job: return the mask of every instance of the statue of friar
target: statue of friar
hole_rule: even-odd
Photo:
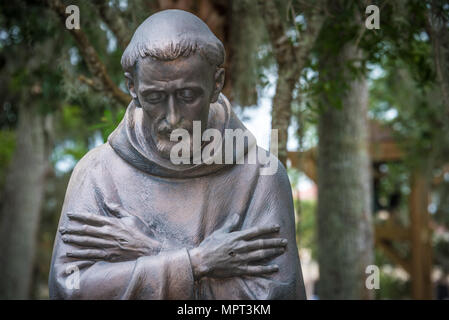
[[[152,15],[138,27],[122,57],[121,62],[132,99],[121,122],[105,143],[88,152],[75,167],[67,189],[53,252],[49,282],[50,297],[56,299],[304,299],[305,293],[295,236],[295,223],[291,187],[285,169],[272,154],[257,146],[233,111],[226,97],[221,94],[225,76],[224,66],[225,56],[224,47],[203,21],[194,15],[180,10],[166,10]],[[274,158],[276,171],[262,172]],[[245,135],[244,143],[236,143],[243,131]]]

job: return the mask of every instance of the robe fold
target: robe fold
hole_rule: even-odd
[[[99,261],[85,261],[65,256],[68,251],[80,249],[73,245],[63,242],[58,231],[55,240],[49,282],[50,297],[54,299],[305,299],[305,292],[296,242],[294,213],[291,188],[285,169],[279,161],[277,172],[272,175],[260,175],[262,164],[258,161],[254,164],[216,164],[174,165],[168,160],[164,159],[148,147],[142,135],[142,110],[131,103],[121,123],[111,135],[106,143],[89,151],[78,163],[73,172],[68,186],[58,227],[64,227],[68,222],[67,214],[71,212],[85,212],[109,216],[105,203],[118,203],[128,212],[138,217],[150,227],[156,240],[162,243],[162,250],[156,255],[140,257],[136,260],[119,262]],[[208,236],[229,220],[235,213],[241,216],[237,231],[256,226],[280,225],[280,233],[265,236],[287,238],[288,244],[285,253],[263,264],[278,264],[280,271],[260,276],[245,276],[225,278],[203,278],[196,282],[193,276],[188,250],[197,246]],[[218,129],[222,132],[226,129],[246,129],[234,113],[226,98],[221,94],[219,100],[211,106],[208,126]],[[255,145],[248,143],[242,156],[246,160],[249,149],[256,148],[257,152],[268,152]],[[79,270],[75,280],[79,280],[79,286],[73,286],[74,270]]]

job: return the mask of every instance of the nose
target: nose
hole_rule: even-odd
[[[175,100],[173,96],[171,94],[168,99],[168,107],[166,119],[167,121],[171,126],[175,126],[179,121],[180,120],[180,116],[178,111],[175,105]]]

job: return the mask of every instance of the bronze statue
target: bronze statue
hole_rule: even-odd
[[[228,101],[220,92],[223,86],[225,52],[222,44],[198,17],[180,10],[166,10],[151,16],[140,25],[123,55],[122,63],[132,100],[122,121],[104,144],[92,150],[81,159],[74,170],[68,186],[52,257],[49,285],[51,298],[60,299],[303,299],[305,294],[295,237],[294,215],[291,188],[285,168],[280,164],[274,174],[261,174],[262,163],[246,161],[251,152],[272,156],[249,140],[245,142],[242,151],[233,150],[232,163],[223,160],[222,149],[230,139],[224,133],[232,129],[246,132],[246,128],[235,115]],[[201,142],[197,149],[210,149],[215,161],[188,161],[175,164],[172,160],[174,146],[179,142],[171,137],[176,130],[182,129],[191,137],[196,122],[201,125],[201,135],[210,128],[225,136],[222,141],[216,137]],[[183,160],[191,160],[196,156],[193,150]],[[193,138],[188,140],[187,147],[198,144]]]

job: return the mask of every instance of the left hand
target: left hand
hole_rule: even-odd
[[[161,249],[162,245],[159,241],[155,240],[152,230],[139,218],[130,214],[122,208],[117,205],[113,205],[105,204],[114,217],[109,217],[97,214],[87,213],[68,213],[69,222],[66,226],[59,229],[63,242],[80,247],[80,250],[72,250],[65,253],[68,257],[86,260],[105,260],[113,262],[119,261],[134,260],[141,256],[158,254]]]

